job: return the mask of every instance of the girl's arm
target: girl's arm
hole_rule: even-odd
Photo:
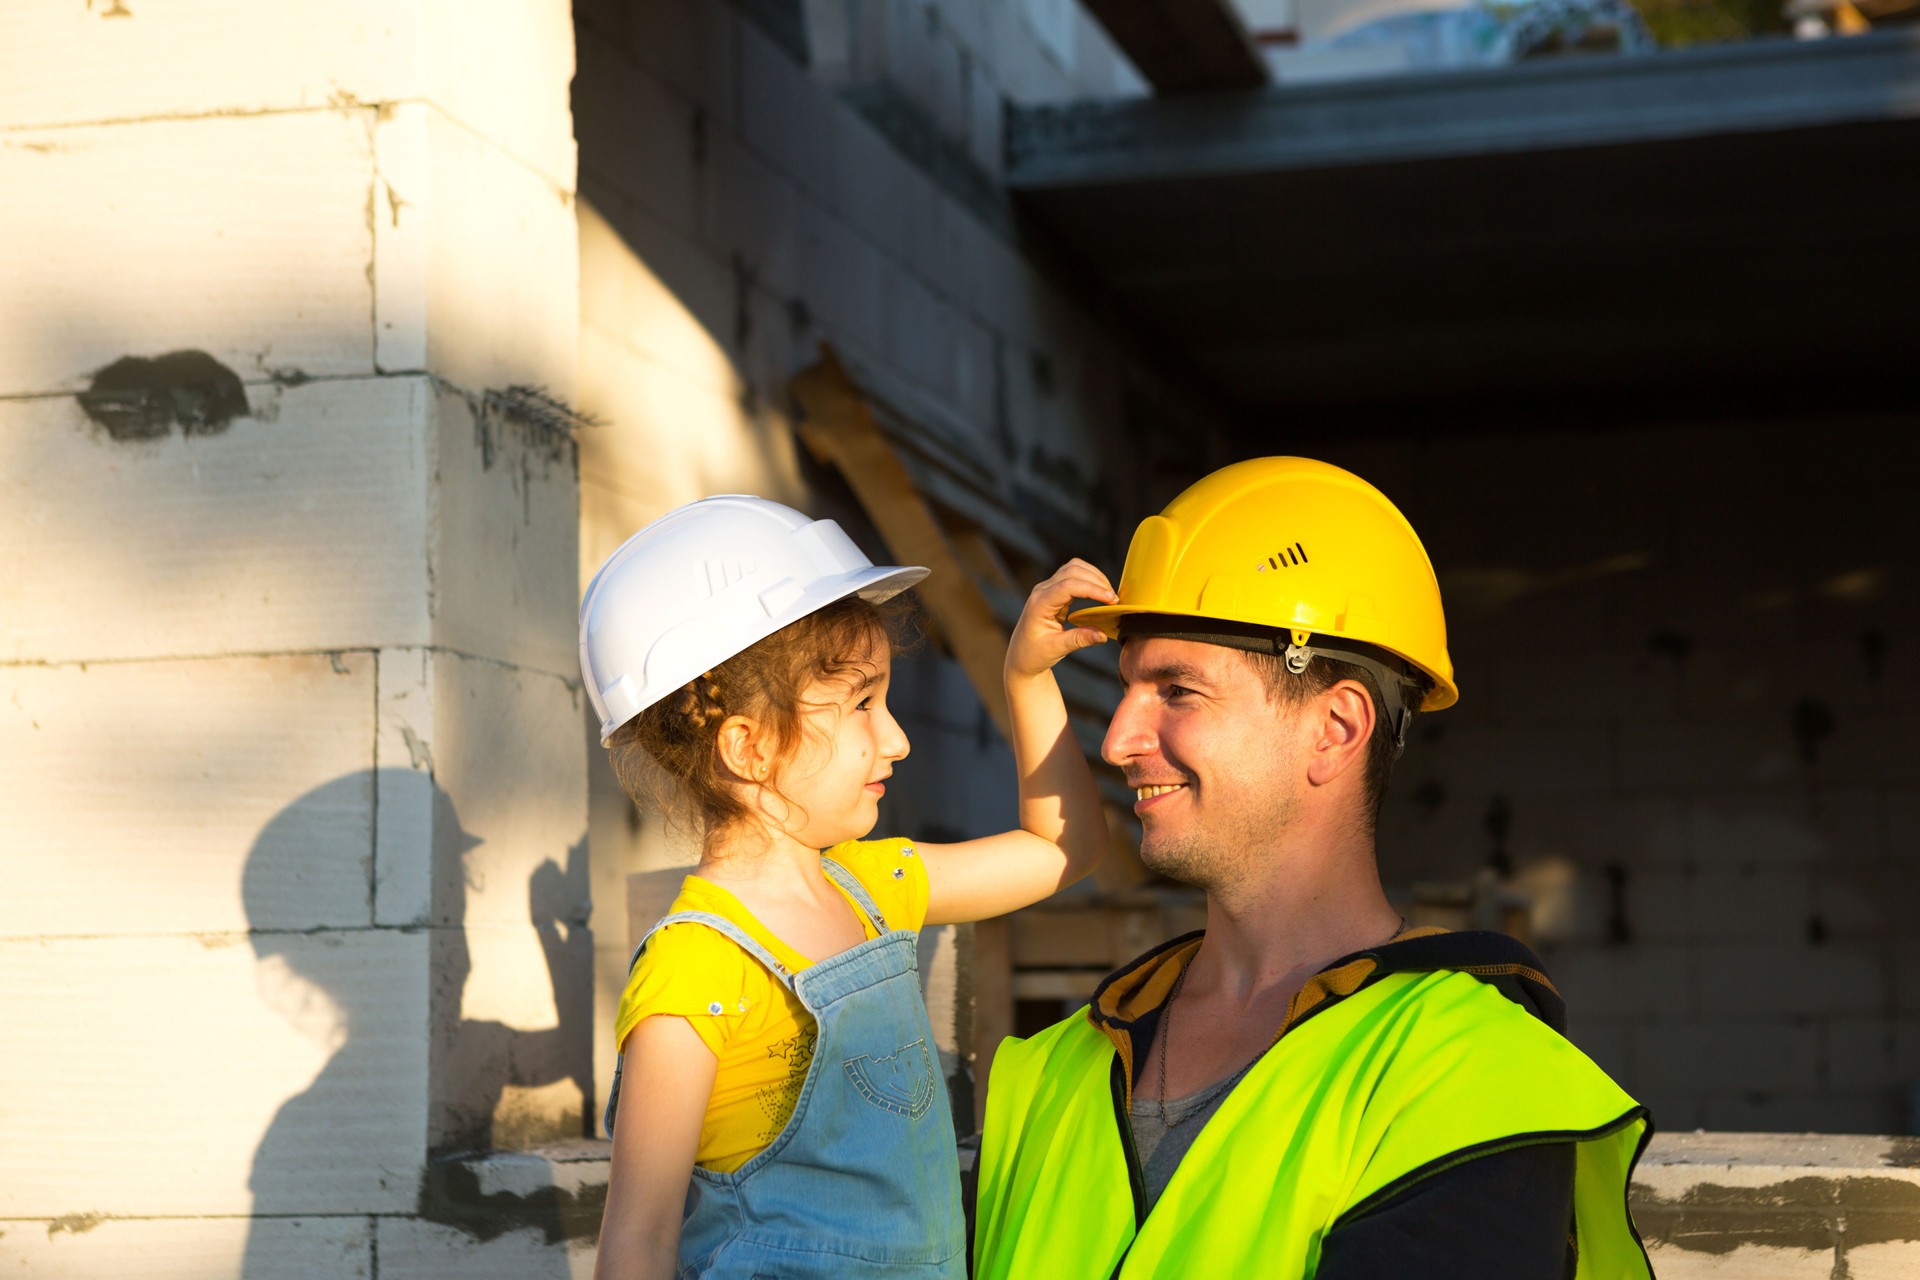
[[[678,1239],[703,1121],[717,1072],[717,1058],[683,1017],[659,1015],[645,1018],[629,1033],[625,1043],[620,1106],[613,1137],[608,1191],[594,1274],[596,1280],[671,1280],[678,1268]]]
[[[1071,652],[1106,641],[1097,629],[1067,627],[1064,616],[1075,598],[1111,603],[1118,599],[1104,573],[1076,558],[1032,591],[1009,643],[1004,674],[1019,790],[1019,830],[945,846],[917,844],[929,878],[928,924],[957,923],[993,917],[1032,904],[1087,875],[1108,850],[1109,835],[1093,775],[1073,733],[1052,668]]]

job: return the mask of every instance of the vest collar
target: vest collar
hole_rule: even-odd
[[[1467,973],[1493,986],[1558,1033],[1566,1032],[1565,1004],[1537,957],[1526,946],[1506,935],[1489,931],[1451,931],[1429,927],[1406,930],[1384,944],[1338,958],[1310,978],[1290,1000],[1285,1018],[1274,1034],[1274,1043],[1311,1017],[1348,998],[1389,974],[1451,970]],[[1121,1062],[1129,1100],[1139,1058],[1151,1044],[1162,1008],[1180,973],[1198,952],[1205,931],[1196,931],[1162,943],[1112,973],[1099,984],[1088,1007],[1088,1020],[1113,1042]]]

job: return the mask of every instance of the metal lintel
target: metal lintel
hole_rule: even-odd
[[[1853,123],[1920,119],[1920,30],[1906,29],[1821,41],[1756,41],[1630,57],[1543,60],[1507,67],[1407,75],[1295,88],[1282,85],[1262,93],[1014,108],[1007,124],[1007,184],[1015,193],[1610,145]]]

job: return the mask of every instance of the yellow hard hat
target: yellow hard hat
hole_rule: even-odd
[[[1403,515],[1379,490],[1344,469],[1299,457],[1266,457],[1233,464],[1200,480],[1139,526],[1131,542],[1118,589],[1119,603],[1079,610],[1070,621],[1118,636],[1122,619],[1141,614],[1229,623],[1242,632],[1267,628],[1277,644],[1284,632],[1301,655],[1296,671],[1316,647],[1338,658],[1342,641],[1382,649],[1415,668],[1428,685],[1418,709],[1436,711],[1457,701],[1438,583],[1423,545]]]

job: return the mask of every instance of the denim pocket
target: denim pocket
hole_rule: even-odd
[[[930,1052],[924,1038],[901,1047],[894,1054],[881,1057],[861,1055],[843,1060],[843,1069],[857,1092],[875,1107],[916,1120],[924,1116],[933,1105],[938,1084]]]

